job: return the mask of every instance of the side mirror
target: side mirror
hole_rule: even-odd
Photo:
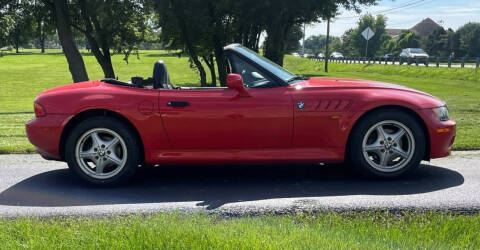
[[[239,95],[240,96],[245,97],[249,97],[250,95],[245,88],[241,75],[237,74],[228,74],[226,80],[226,84],[228,88],[238,91]]]

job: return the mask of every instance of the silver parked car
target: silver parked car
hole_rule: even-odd
[[[426,62],[429,57],[429,56],[426,52],[419,48],[405,48],[407,49],[403,49],[401,53],[399,55],[400,58],[405,60],[409,60],[408,63],[410,64],[413,62],[417,61],[426,64]]]
[[[344,57],[342,53],[338,52],[335,52],[331,53],[330,57],[334,59],[343,59]]]

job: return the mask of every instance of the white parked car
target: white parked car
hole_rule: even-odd
[[[302,55],[304,56],[302,57],[307,58],[311,56],[311,55],[306,53]]]
[[[322,53],[318,53],[317,56],[319,58],[325,58],[325,55]]]
[[[342,53],[338,52],[335,52],[331,53],[330,57],[334,59],[343,59],[344,57]]]
[[[405,48],[407,49],[403,49],[401,53],[399,55],[400,58],[409,60],[408,59],[410,58],[411,62],[410,60],[409,64],[417,61],[422,63],[426,64],[426,62],[429,57],[429,56],[426,52],[419,48]]]
[[[295,57],[300,57],[300,54],[295,52],[291,54]]]

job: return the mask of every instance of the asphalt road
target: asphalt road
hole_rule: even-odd
[[[35,216],[68,215],[102,215],[132,213],[147,213],[161,211],[212,212],[232,215],[331,210],[337,211],[378,209],[387,210],[417,210],[480,211],[480,150],[479,151],[457,152],[449,158],[425,162],[414,176],[402,180],[390,181],[366,180],[350,174],[345,167],[338,165],[299,164],[295,165],[269,165],[191,166],[169,166],[141,169],[131,184],[124,187],[109,189],[101,189],[85,185],[70,175],[65,163],[45,161],[36,155],[0,155],[0,216],[11,217],[22,215]]]

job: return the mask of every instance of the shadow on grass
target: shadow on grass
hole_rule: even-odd
[[[134,179],[129,185],[122,187],[107,189],[88,186],[73,177],[67,169],[55,170],[39,174],[23,180],[0,193],[0,205],[19,206],[38,206],[42,207],[104,205],[200,201],[197,206],[204,206],[208,209],[215,209],[225,204],[234,202],[281,198],[336,196],[359,195],[401,195],[416,194],[436,191],[461,185],[465,180],[460,173],[441,167],[424,165],[412,176],[404,179],[389,181],[364,179],[349,173],[352,172],[342,165],[333,165],[323,166],[311,164],[292,165],[239,165],[219,166],[170,166],[141,168]]]

